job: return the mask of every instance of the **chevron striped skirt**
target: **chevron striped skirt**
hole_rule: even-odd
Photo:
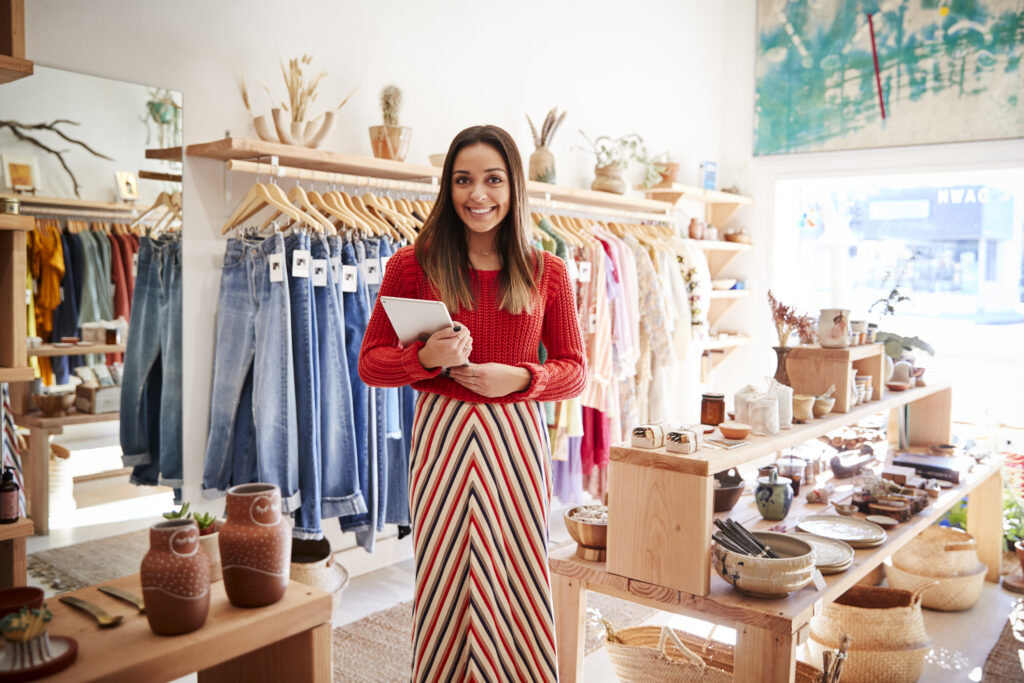
[[[488,404],[464,402],[424,391],[417,400],[411,458],[410,491],[416,563],[413,645],[413,682],[468,681],[484,682],[525,681],[553,682],[557,680],[553,618],[547,548],[550,493],[550,459],[547,429],[539,403]]]

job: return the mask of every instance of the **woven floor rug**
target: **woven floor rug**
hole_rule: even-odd
[[[1008,617],[1007,622],[996,644],[990,652],[983,667],[982,680],[986,683],[1007,683],[1014,682],[1018,683],[1024,679],[1024,601],[1018,601]]]
[[[379,611],[350,624],[333,630],[333,680],[337,683],[408,683],[411,671],[410,649],[412,638],[412,602],[405,602],[386,610]],[[656,610],[644,606],[595,593],[587,592],[588,608],[594,608],[617,629],[639,624],[655,614]],[[603,634],[587,626],[585,651],[587,655],[602,646]]]
[[[139,572],[142,559],[149,547],[148,528],[128,533],[64,547],[36,552],[27,557],[28,574],[40,584],[56,593],[61,593],[96,584]]]

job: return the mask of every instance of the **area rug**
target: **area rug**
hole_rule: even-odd
[[[410,650],[412,639],[412,602],[403,602],[391,608],[374,613],[356,622],[333,630],[333,680],[337,683],[408,683],[411,669]],[[595,609],[617,629],[639,624],[656,614],[655,609],[592,592],[587,592],[587,610]],[[603,645],[603,633],[588,626],[586,630],[585,654],[589,654]]]
[[[138,573],[142,559],[148,549],[148,528],[128,533],[73,545],[36,552],[26,557],[29,576],[34,578],[37,583],[55,593],[63,593],[87,586]]]
[[[1024,601],[1018,601],[1011,612],[996,644],[990,652],[983,667],[982,680],[988,683],[1018,683],[1024,679]]]

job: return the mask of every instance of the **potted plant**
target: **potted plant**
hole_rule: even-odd
[[[200,531],[199,541],[210,557],[210,580],[213,582],[221,579],[221,563],[219,549],[219,529],[223,522],[217,520],[214,515],[207,513],[193,513],[192,517],[199,527]]]
[[[549,146],[554,134],[564,119],[567,112],[557,113],[557,107],[548,112],[539,133],[528,115],[526,117],[530,127],[536,149],[531,155],[529,161],[529,180],[553,184],[556,182],[554,159],[553,154],[549,151]]]
[[[789,386],[789,380],[786,368],[786,360],[789,350],[789,342],[793,332],[797,333],[801,343],[806,344],[813,344],[815,337],[813,319],[807,315],[799,315],[794,308],[783,304],[774,297],[770,289],[767,295],[774,323],[779,341],[779,346],[773,347],[777,355],[777,368],[774,378],[781,384]]]
[[[874,340],[884,345],[887,383],[892,377],[897,361],[906,361],[914,365],[913,349],[923,350],[930,355],[934,355],[933,347],[916,336],[905,336],[880,330],[877,322],[871,322],[868,329],[876,330]],[[871,315],[879,311],[881,317],[895,315],[897,304],[911,301],[910,297],[900,291],[902,280],[910,263],[916,259],[917,254],[912,252],[908,259],[902,262],[895,272],[887,272],[882,280],[883,289],[889,289],[888,295],[875,301],[868,309]],[[924,368],[914,368],[912,375],[918,378],[923,374]]]
[[[412,133],[412,128],[399,125],[399,113],[402,97],[401,90],[393,84],[387,86],[381,91],[380,100],[383,121],[383,125],[370,127],[369,132],[372,150],[375,157],[399,161],[403,161],[407,155]]]
[[[590,188],[594,190],[622,194],[626,192],[628,185],[625,174],[629,162],[646,154],[642,138],[634,133],[616,138],[600,136],[592,140],[580,129],[580,133],[589,146],[589,150],[596,157],[595,178]]]
[[[643,168],[643,178],[641,184],[642,189],[648,189],[656,187],[670,187],[675,181],[678,175],[679,164],[672,161],[668,152],[648,156],[644,151],[638,159]]]

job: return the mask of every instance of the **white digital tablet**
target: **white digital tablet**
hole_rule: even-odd
[[[401,343],[407,345],[418,340],[424,340],[437,331],[454,326],[444,302],[437,301],[387,296],[381,296],[380,301]]]

